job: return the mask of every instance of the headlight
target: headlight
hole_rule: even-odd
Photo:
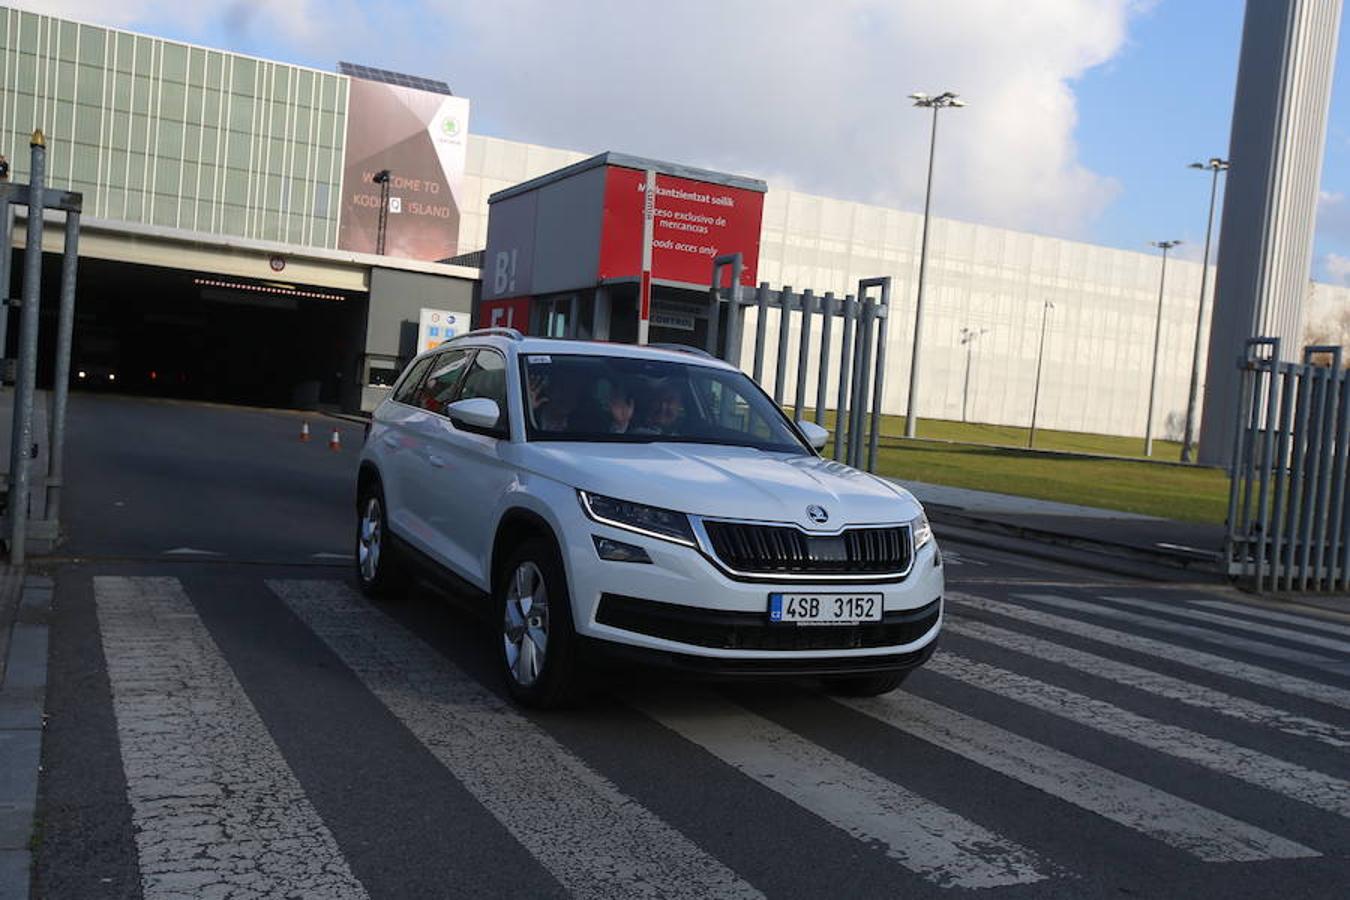
[[[687,515],[674,511],[578,491],[581,503],[590,518],[597,522],[641,534],[695,547],[694,536]]]
[[[913,539],[914,550],[916,552],[933,539],[933,532],[925,514],[921,513],[909,522]]]

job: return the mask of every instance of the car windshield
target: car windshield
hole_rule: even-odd
[[[526,354],[522,357],[527,433],[530,440],[597,441],[640,443],[658,441],[731,445],[802,455],[809,452],[784,415],[752,380],[739,371],[669,361],[603,355],[557,354]]]

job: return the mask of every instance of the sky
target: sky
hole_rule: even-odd
[[[1205,232],[1210,176],[1185,164],[1227,154],[1244,4],[1238,0],[756,0],[282,0],[19,0],[17,6],[333,71],[339,59],[440,79],[472,101],[472,132],[589,152],[610,149],[765,178],[770,185],[921,211],[931,114],[910,106],[909,92],[957,90],[970,106],[940,113],[933,200],[934,214],[1143,251],[1151,241],[1181,239],[1183,255],[1199,260]],[[1342,39],[1333,91],[1313,272],[1318,280],[1350,284],[1350,42]]]

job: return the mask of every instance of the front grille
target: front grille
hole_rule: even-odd
[[[881,622],[854,626],[811,626],[770,624],[766,613],[718,611],[610,594],[604,594],[597,615],[597,622],[624,630],[681,643],[718,649],[783,651],[834,650],[899,646],[918,640],[938,622],[941,599],[914,610],[886,612]]]
[[[808,534],[794,527],[714,521],[705,521],[704,526],[715,554],[726,566],[737,572],[757,575],[796,574],[829,575],[892,575],[906,571],[910,566],[911,544],[909,526],[850,528],[837,535]]]

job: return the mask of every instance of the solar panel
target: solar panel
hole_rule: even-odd
[[[339,73],[348,76],[376,82],[412,88],[429,92],[454,96],[448,84],[442,81],[390,71],[348,62],[341,61],[337,64]]]

